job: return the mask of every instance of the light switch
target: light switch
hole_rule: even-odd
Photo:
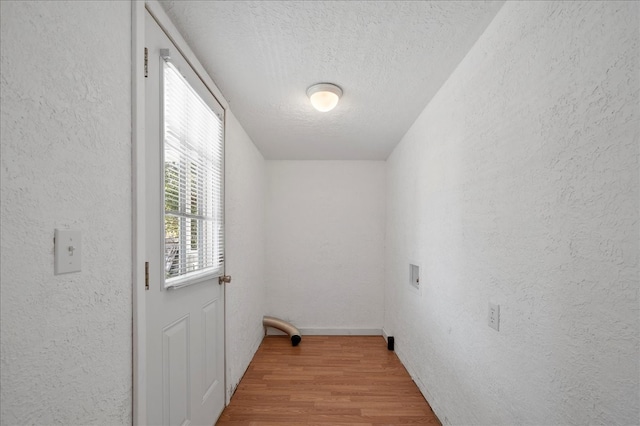
[[[73,272],[77,272],[81,270],[81,232],[78,231],[55,229],[55,275]]]

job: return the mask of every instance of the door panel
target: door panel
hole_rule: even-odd
[[[145,38],[148,51],[148,76],[145,81],[146,177],[146,235],[147,259],[149,263],[149,290],[145,292],[146,302],[147,357],[146,362],[147,384],[147,415],[149,425],[213,425],[224,408],[224,286],[219,285],[216,277],[184,287],[173,289],[165,289],[163,283],[165,274],[163,182],[162,67],[161,49],[170,49],[171,61],[203,100],[214,110],[221,107],[150,14],[146,11],[145,22]]]
[[[189,341],[190,337],[189,328],[189,316],[187,315],[164,329],[163,334],[163,349],[162,353],[163,371],[163,417],[169,420],[168,424],[175,425],[190,424],[190,409],[191,401],[189,389]]]
[[[221,370],[220,365],[222,360],[217,354],[221,351],[218,347],[219,342],[216,341],[216,332],[219,328],[218,319],[220,316],[220,301],[216,299],[205,306],[202,311],[203,325],[203,332],[204,352],[203,357],[204,363],[203,367],[204,375],[204,391],[202,395],[203,401],[206,400],[209,395],[223,379],[219,375]]]

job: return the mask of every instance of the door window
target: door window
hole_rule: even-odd
[[[199,282],[213,275],[222,275],[224,270],[223,162],[223,114],[214,112],[195,91],[172,63],[165,60],[163,66],[163,116],[164,194],[165,288],[178,287]]]

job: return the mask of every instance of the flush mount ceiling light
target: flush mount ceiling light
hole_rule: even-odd
[[[317,111],[326,112],[332,110],[337,104],[339,99],[342,95],[342,89],[336,85],[329,83],[321,83],[310,86],[307,90],[307,94],[310,99],[311,103]]]

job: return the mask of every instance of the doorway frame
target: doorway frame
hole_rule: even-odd
[[[147,424],[146,352],[146,309],[145,286],[146,238],[145,226],[146,210],[145,201],[146,144],[145,137],[145,78],[144,74],[145,24],[145,12],[149,12],[181,53],[226,112],[230,108],[222,94],[159,3],[155,0],[131,0],[132,68],[131,84],[132,102],[131,106],[132,122],[132,232],[132,375],[132,424],[141,426]],[[223,327],[225,331],[224,341],[225,399],[225,407],[228,402],[226,387],[227,380],[226,351],[226,310],[223,306],[225,319]],[[223,284],[223,304],[226,305],[226,292]]]

